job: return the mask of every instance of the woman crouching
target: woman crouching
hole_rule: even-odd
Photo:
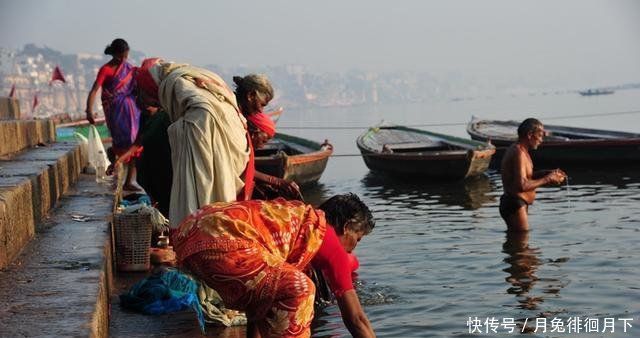
[[[354,337],[375,337],[372,327],[362,308],[352,282],[348,254],[352,251],[363,236],[371,232],[375,224],[371,213],[366,205],[354,194],[333,196],[318,208],[300,202],[281,199],[266,201],[257,200],[227,203],[215,203],[204,207],[187,217],[172,234],[174,247],[180,262],[210,287],[217,291],[228,308],[246,311],[248,320],[247,337],[309,337],[314,307],[315,286],[304,272],[311,268],[319,269],[323,271],[337,300],[345,326]]]

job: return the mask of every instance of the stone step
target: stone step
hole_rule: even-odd
[[[109,293],[111,286],[112,257],[109,221],[113,211],[114,195],[107,187],[96,184],[93,176],[82,174],[80,179],[59,202],[56,208],[49,213],[34,238],[11,264],[0,271],[0,337],[107,337],[108,331]]]
[[[6,121],[0,120],[0,157],[6,157],[28,148],[32,148],[36,146],[55,142],[56,138],[56,133],[54,121],[49,120],[8,120]]]
[[[38,229],[36,225],[39,224],[59,199],[79,177],[80,173],[86,164],[85,157],[80,146],[74,143],[54,143],[50,145],[27,150],[16,154],[6,160],[0,160],[0,268],[4,267],[13,260],[24,246],[34,235]]]

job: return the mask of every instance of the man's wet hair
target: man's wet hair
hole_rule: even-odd
[[[520,124],[517,130],[519,138],[520,137],[526,137],[530,132],[532,133],[542,128],[542,122],[535,118],[527,118]]]
[[[360,200],[358,196],[352,193],[335,195],[320,205],[319,209],[324,211],[327,222],[333,226],[338,235],[343,234],[343,224],[348,223],[348,228],[355,231],[363,231],[365,235],[371,232],[375,225],[375,221],[372,214],[366,204]]]

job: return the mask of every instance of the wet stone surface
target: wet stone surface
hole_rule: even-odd
[[[119,303],[119,295],[126,292],[131,286],[148,275],[145,273],[132,273],[117,273],[114,277],[114,289],[112,290],[111,305],[111,317],[109,331],[110,338],[142,338],[155,337],[178,338],[206,337],[229,338],[244,338],[246,335],[245,327],[241,326],[225,328],[208,325],[205,334],[201,333],[198,324],[195,313],[191,311],[187,311],[163,315],[145,315],[122,308]]]
[[[103,187],[96,185],[92,176],[85,176],[73,187],[71,196],[66,196],[59,202],[58,207],[48,215],[46,225],[24,249],[14,262],[0,272],[0,337],[72,337],[89,336],[90,327],[100,295],[100,289],[105,263],[105,244],[109,237],[107,219],[112,208],[113,196]],[[91,220],[84,222],[75,222],[71,216],[78,213],[91,215]]]

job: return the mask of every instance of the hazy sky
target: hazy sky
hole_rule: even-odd
[[[346,69],[427,71],[439,76],[454,73],[495,80],[518,79],[537,81],[565,79],[569,82],[593,81],[596,86],[640,80],[640,1],[632,0],[433,0],[392,1],[366,0],[333,0],[315,1],[287,0],[237,1],[93,0],[0,0],[0,47],[17,48],[29,42],[49,46],[67,53],[82,52],[102,53],[106,44],[116,37],[124,37],[134,49],[173,60],[202,65],[206,64],[259,66],[292,63],[305,65],[314,70],[342,71]]]

